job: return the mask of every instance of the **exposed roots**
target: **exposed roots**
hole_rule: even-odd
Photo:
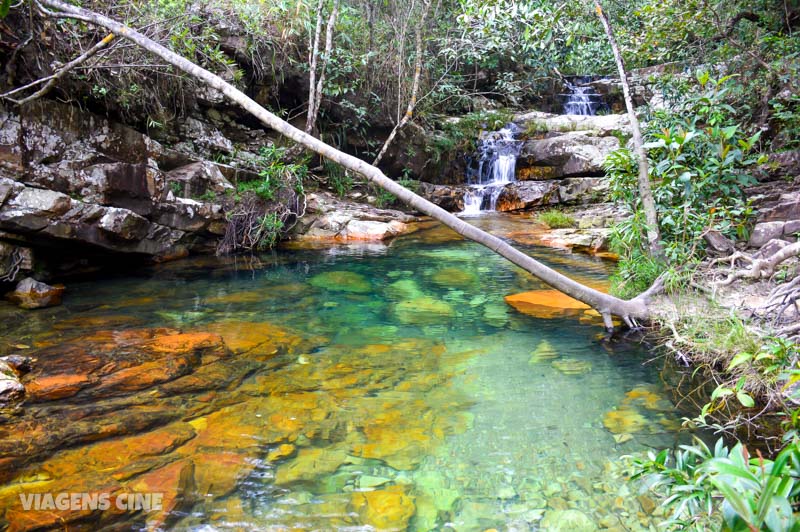
[[[726,261],[730,262],[730,272],[726,278],[713,284],[718,287],[723,286],[727,286],[740,279],[756,279],[769,278],[774,274],[776,267],[788,259],[795,256],[800,256],[800,241],[780,249],[768,258],[759,259],[738,251],[729,257],[714,260],[711,264],[717,264]],[[736,269],[736,264],[740,259],[750,264],[750,269]]]
[[[0,275],[0,282],[14,282],[21,268],[24,258],[17,247],[12,252],[10,256],[11,260],[6,273],[4,275]]]
[[[267,202],[251,192],[245,193],[242,198],[231,207],[228,216],[229,221],[225,234],[218,245],[217,250],[217,255],[224,255],[242,252],[254,252],[263,251],[273,247],[277,243],[281,236],[289,232],[296,224],[299,218],[305,214],[306,204],[305,196],[285,189],[284,193],[275,201]]]

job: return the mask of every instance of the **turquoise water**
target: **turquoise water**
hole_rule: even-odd
[[[6,309],[5,336],[19,343],[41,341],[57,345],[90,329],[159,327],[220,333],[231,348],[254,337],[274,338],[273,326],[297,341],[272,350],[260,344],[239,357],[257,360],[209,400],[207,392],[184,392],[180,422],[197,435],[187,444],[166,450],[164,460],[191,460],[195,480],[184,503],[164,516],[138,516],[133,522],[180,530],[364,530],[375,529],[450,530],[623,529],[651,529],[660,519],[625,480],[621,456],[676,444],[679,417],[658,379],[657,367],[643,364],[654,355],[638,344],[606,338],[597,320],[590,316],[535,317],[520,313],[504,301],[506,295],[547,287],[480,246],[451,238],[437,227],[402,238],[392,244],[318,250],[284,250],[254,259],[201,259],[164,264],[133,275],[70,285],[65,306],[30,315]],[[603,283],[610,271],[609,263],[552,249],[526,248],[535,257],[585,281]],[[232,461],[202,458],[213,452]],[[48,460],[68,459],[63,451]],[[72,327],[54,327],[65,319]],[[200,401],[213,406],[193,408]]]

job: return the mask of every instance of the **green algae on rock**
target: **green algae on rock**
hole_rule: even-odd
[[[367,278],[360,274],[348,271],[332,271],[318,274],[310,279],[309,284],[316,287],[334,291],[357,293],[368,293],[373,289]]]

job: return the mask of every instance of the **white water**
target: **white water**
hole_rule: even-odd
[[[502,191],[504,186],[515,181],[516,161],[521,148],[521,142],[515,139],[516,131],[516,126],[511,124],[500,130],[483,135],[478,146],[477,168],[468,169],[467,179],[470,186],[464,197],[464,208],[460,215],[477,215],[485,211],[495,211],[497,201]]]
[[[564,113],[566,114],[592,116],[596,115],[597,111],[602,105],[601,96],[590,86],[581,86],[566,82],[566,86],[570,93],[565,94]]]

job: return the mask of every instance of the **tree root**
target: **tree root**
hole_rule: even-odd
[[[758,279],[771,277],[775,271],[776,267],[786,260],[794,256],[800,256],[800,241],[785,247],[778,251],[768,258],[762,259],[757,259],[751,256],[738,251],[729,257],[712,261],[712,265],[724,261],[730,261],[730,267],[731,271],[726,279],[712,283],[715,287],[728,286],[740,279]],[[751,267],[746,270],[734,270],[737,260],[743,260],[750,263]]]

